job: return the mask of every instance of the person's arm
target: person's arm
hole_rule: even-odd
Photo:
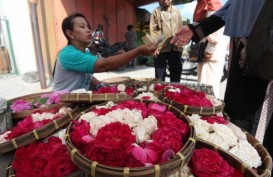
[[[187,44],[191,40],[192,40],[196,43],[198,42],[210,34],[216,31],[225,25],[225,22],[221,19],[223,18],[213,15],[199,22],[195,22],[191,24],[183,26],[175,35],[171,41],[170,42],[171,44],[175,44],[177,46],[183,46]]]
[[[147,55],[152,55],[155,50],[156,50],[157,46],[151,45],[142,45],[140,46],[127,52],[117,55],[112,56],[105,58],[98,59],[95,64],[93,72],[102,72],[109,71],[115,69],[117,69],[127,64],[138,56],[140,55],[149,56]]]
[[[214,15],[209,16],[211,17],[206,18],[198,23],[199,22],[191,24],[188,25],[192,32],[193,32],[193,36],[192,39],[194,42],[198,42],[207,36],[211,34],[219,29],[225,25],[225,23],[222,19],[221,17]]]

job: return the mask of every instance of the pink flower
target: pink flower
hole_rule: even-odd
[[[33,107],[31,104],[24,100],[16,100],[11,106],[12,111],[14,112],[18,112],[26,110],[30,110],[34,108]]]
[[[82,122],[73,121],[74,125],[71,128],[70,136],[71,138],[72,143],[83,153],[87,152],[86,151],[87,145],[91,143],[92,142],[94,138],[90,133],[90,127],[88,123],[84,120],[80,121]]]

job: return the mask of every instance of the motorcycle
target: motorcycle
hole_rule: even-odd
[[[92,54],[97,56],[100,57],[107,57],[115,55],[122,53],[126,51],[126,41],[122,42],[117,42],[112,45],[108,44],[104,38],[103,39],[103,34],[101,30],[97,29],[99,30],[95,30],[92,34],[92,41],[88,48]]]

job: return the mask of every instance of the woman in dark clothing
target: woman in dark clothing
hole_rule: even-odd
[[[195,42],[199,41],[203,38],[225,25],[225,30],[224,34],[231,37],[230,63],[230,67],[226,90],[224,101],[226,105],[224,110],[230,117],[232,122],[238,126],[254,135],[255,135],[260,117],[267,89],[273,85],[273,73],[272,68],[267,70],[268,66],[272,64],[273,48],[272,42],[273,38],[272,27],[273,12],[272,14],[273,0],[239,0],[229,0],[221,9],[211,16],[199,22],[184,26],[180,30],[174,37],[170,43],[174,44],[178,46],[183,46],[188,43],[191,39]],[[264,69],[261,73],[253,73],[249,72],[250,63],[258,59],[259,61],[256,69],[260,67]],[[272,157],[273,143],[269,143],[269,134],[273,131],[268,129],[265,136],[264,146],[269,149]],[[270,120],[272,112],[266,116]],[[264,73],[268,73],[267,77],[263,76]],[[272,120],[268,128],[272,127]],[[272,59],[268,62],[263,59]],[[273,97],[273,93],[272,92],[270,97]],[[256,50],[250,50],[250,48],[254,49]]]

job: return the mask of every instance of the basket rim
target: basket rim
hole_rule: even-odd
[[[77,107],[76,106],[73,110],[59,118],[50,122],[39,128],[35,129],[30,132],[24,134],[14,138],[11,140],[1,143],[0,144],[0,154],[14,150],[20,147],[31,143],[36,141],[40,139],[46,138],[49,135],[53,133],[57,130],[63,127],[68,124],[72,119],[73,121],[73,116],[80,114],[80,109]]]
[[[69,101],[76,102],[85,102],[102,101],[121,100],[131,99],[134,94],[133,93],[130,97],[128,94],[124,93],[67,93],[60,96],[62,102],[71,102]]]
[[[125,168],[126,168],[130,169],[130,173],[135,173],[142,172],[146,171],[148,173],[145,175],[152,173],[156,173],[156,169],[155,166],[157,166],[161,169],[162,167],[175,166],[179,166],[184,165],[189,161],[195,146],[195,132],[194,128],[189,119],[186,115],[177,109],[169,106],[168,109],[173,109],[178,112],[179,112],[181,117],[178,118],[182,119],[182,117],[188,121],[187,123],[186,121],[188,128],[189,136],[183,147],[179,150],[173,159],[167,162],[160,164],[155,165],[152,167],[138,167],[134,168],[124,167],[113,167],[92,161],[78,151],[76,147],[72,144],[69,133],[70,129],[73,124],[74,123],[70,122],[66,130],[66,132],[65,141],[68,149],[71,155],[72,160],[81,170],[90,175],[91,175],[91,171],[90,169],[86,170],[81,166],[77,165],[77,161],[81,161],[86,164],[89,168],[90,167],[95,163],[96,165],[94,170],[98,172],[100,172],[110,170],[109,173],[114,171],[115,175],[123,176]],[[131,99],[134,100],[144,102],[155,102],[157,101]],[[93,106],[88,109],[81,113],[83,114],[93,108]],[[166,103],[158,102],[156,103],[159,103],[168,106]],[[182,154],[182,157],[178,155],[177,154]],[[121,102],[121,99],[120,101],[117,102]]]
[[[172,100],[167,97],[165,97],[161,94],[157,95],[158,99],[165,103],[169,104],[175,107],[180,110],[186,114],[191,114],[208,115],[213,115],[219,112],[223,112],[225,104],[222,100],[218,100],[222,102],[222,105],[218,106],[206,107],[197,106],[193,106],[189,105],[181,104]]]

